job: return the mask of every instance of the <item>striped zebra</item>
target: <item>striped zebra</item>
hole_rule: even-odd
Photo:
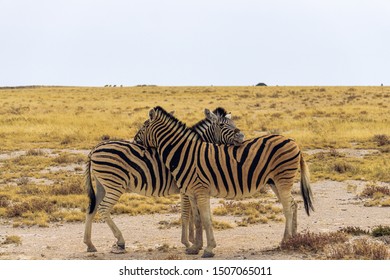
[[[203,257],[210,257],[214,256],[213,250],[216,246],[211,222],[210,203],[210,196],[221,197],[229,199],[247,197],[259,191],[262,186],[269,184],[277,196],[283,207],[283,211],[286,219],[284,235],[284,241],[297,233],[297,205],[291,193],[294,180],[300,167],[301,175],[301,193],[303,197],[305,210],[308,216],[313,209],[308,169],[298,145],[292,140],[279,135],[269,135],[245,141],[239,146],[216,145],[204,142],[201,138],[184,124],[160,107],[155,107],[149,111],[149,119],[139,131],[135,138],[138,143],[150,147],[156,148],[164,163],[172,174],[181,192],[189,196],[195,223],[200,220],[206,232],[207,246],[204,251]],[[203,245],[196,239],[194,244],[186,252],[192,254],[197,254]]]
[[[146,196],[168,196],[172,194],[178,194],[179,191],[173,178],[169,171],[164,165],[155,149],[146,149],[142,146],[130,141],[110,141],[100,143],[90,152],[85,175],[85,182],[90,202],[85,224],[84,242],[87,246],[87,252],[95,252],[96,249],[91,240],[92,221],[97,212],[99,212],[112,231],[117,240],[112,249],[113,253],[121,253],[125,252],[125,242],[121,232],[111,218],[110,213],[111,209],[117,202],[122,194],[126,191],[134,192]],[[231,119],[231,115],[226,112],[223,108],[218,108],[211,113],[207,108],[205,111],[206,118],[192,127],[193,131],[203,139],[217,143],[240,144],[243,140],[243,135]],[[185,196],[182,199],[184,204],[188,201]],[[95,181],[95,190],[93,186],[92,177]],[[191,207],[184,205],[185,209]],[[197,226],[201,226],[198,222]]]

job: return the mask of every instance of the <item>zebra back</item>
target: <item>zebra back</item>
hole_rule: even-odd
[[[156,148],[166,165],[174,176],[176,181],[185,193],[187,188],[195,188],[199,185],[209,186],[212,196],[231,198],[236,198],[250,196],[256,192],[270,180],[279,185],[289,184],[294,180],[300,165],[301,152],[297,144],[292,140],[280,135],[269,135],[245,141],[239,146],[215,145],[203,142],[199,136],[174,117],[167,114],[165,110],[160,107],[156,107],[150,111],[150,120],[142,130],[144,145]]]
[[[127,188],[133,192],[148,196],[165,196],[179,192],[172,176],[161,160],[160,156],[155,149],[149,149],[130,141],[108,141],[98,144],[90,153],[86,173],[86,182],[91,182],[91,174],[98,178],[104,187],[108,198],[113,197],[112,201],[117,200],[125,190]],[[215,131],[215,127],[223,123],[227,123],[225,130],[235,131],[236,127],[226,119],[226,114],[220,112],[225,109],[217,109],[210,115],[218,121],[211,121],[211,118],[206,118],[197,124],[195,127],[197,137],[203,137],[209,141],[213,141],[217,138],[212,136]],[[225,137],[219,137],[220,141],[227,144],[234,144],[236,140],[235,133],[224,133]],[[95,200],[93,193],[90,192],[91,210]],[[91,184],[86,184],[88,190],[92,190]],[[111,204],[107,203],[107,208]]]

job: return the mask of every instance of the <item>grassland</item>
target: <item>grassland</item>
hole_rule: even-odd
[[[313,180],[331,179],[341,181],[349,179],[390,182],[390,106],[390,87],[384,87],[156,87],[145,87],[96,88],[80,87],[41,87],[0,89],[0,154],[20,151],[20,155],[2,159],[0,163],[0,217],[12,222],[14,226],[35,224],[46,227],[50,222],[82,221],[88,203],[82,187],[82,170],[86,155],[71,151],[80,149],[89,150],[103,139],[131,139],[144,121],[150,108],[159,105],[169,110],[174,110],[177,117],[190,125],[202,119],[204,108],[212,109],[221,106],[232,112],[235,122],[248,138],[256,137],[270,133],[279,133],[295,139],[304,151],[323,148],[324,152],[308,155]],[[114,213],[138,214],[176,211],[177,197],[157,201],[126,194],[114,209]],[[243,225],[271,220],[280,220],[280,211],[270,206],[271,212],[266,214],[267,209],[244,208],[245,204],[222,204],[217,212],[231,214],[239,208],[248,215],[242,218]],[[350,157],[336,151],[341,148],[358,149],[371,149],[378,152],[360,158]],[[388,204],[388,194],[381,197],[377,194],[372,200]]]
[[[39,87],[34,88],[0,89],[0,136],[2,140],[1,151],[38,148],[77,148],[90,149],[102,138],[132,138],[139,127],[146,118],[148,109],[159,104],[168,110],[175,110],[176,116],[188,124],[193,124],[203,117],[203,109],[221,106],[232,112],[237,124],[248,138],[259,136],[269,132],[278,133],[294,138],[304,149],[315,148],[329,148],[352,147],[377,148],[377,144],[374,140],[374,135],[390,135],[389,114],[390,88],[386,87],[139,87],[105,88]]]

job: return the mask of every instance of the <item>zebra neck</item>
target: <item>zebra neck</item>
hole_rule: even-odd
[[[192,126],[191,129],[192,130],[204,141],[212,143],[216,140],[214,136],[214,129],[212,129],[212,124],[210,120],[206,119],[205,119]]]
[[[189,129],[178,128],[180,129],[175,129],[174,133],[169,133],[161,134],[157,143],[157,149],[161,156],[162,155],[166,155],[172,152],[173,151],[177,151],[179,147],[179,146],[183,146],[187,141],[202,141],[196,133]],[[163,156],[163,160],[167,159],[165,158],[167,157]]]
[[[158,146],[157,150],[161,157],[163,163],[170,171],[175,178],[178,179],[179,172],[182,167],[185,166],[189,158],[193,158],[193,154],[199,145],[203,142],[196,133],[189,129],[185,129],[179,133],[170,134],[169,136],[165,137],[165,141],[161,142]]]

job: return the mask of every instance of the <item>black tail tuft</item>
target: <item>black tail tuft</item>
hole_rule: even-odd
[[[303,197],[304,203],[304,207],[306,212],[309,217],[310,215],[310,210],[313,210],[314,212],[314,208],[312,202],[311,197],[308,192],[303,185],[302,183],[301,186],[301,192]]]
[[[305,210],[308,216],[310,216],[310,210],[314,211],[313,200],[312,196],[313,197],[310,185],[309,176],[309,171],[307,166],[304,160],[302,154],[301,157],[300,161],[301,173],[301,186],[300,184],[302,197],[303,197]]]

